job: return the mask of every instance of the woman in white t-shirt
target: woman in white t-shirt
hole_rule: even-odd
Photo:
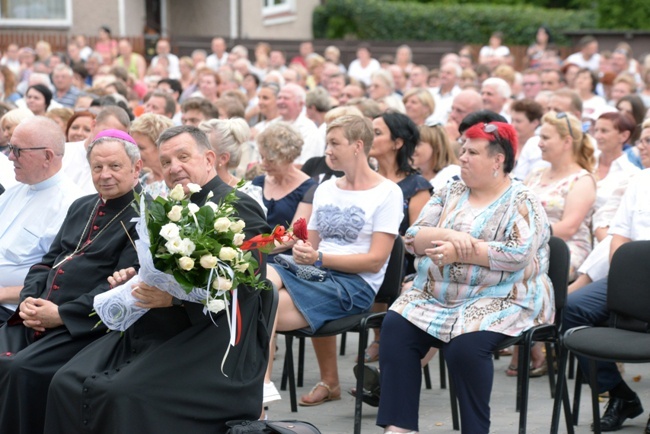
[[[280,291],[276,330],[283,331],[303,329],[312,333],[319,329],[325,322],[368,311],[383,280],[391,250],[403,217],[402,205],[403,195],[398,185],[373,171],[367,160],[374,136],[371,122],[362,116],[342,116],[327,126],[326,160],[329,167],[344,173],[343,177],[330,179],[319,186],[314,195],[312,215],[308,225],[309,236],[307,241],[296,241],[291,257],[284,257],[285,261],[295,263],[298,268],[310,266],[312,272],[325,274],[323,281],[308,280],[279,264],[270,264],[266,276]],[[339,399],[341,395],[337,365],[336,337],[314,339],[313,343],[320,369],[320,380],[309,393],[301,397],[299,405],[312,406]],[[265,402],[271,401],[271,396],[277,393],[270,382],[272,370],[270,366],[265,383]]]

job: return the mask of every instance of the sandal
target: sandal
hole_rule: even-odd
[[[538,367],[535,367],[531,366],[529,375],[531,378],[535,378],[543,376],[547,374],[548,372],[548,366],[546,361],[544,361],[543,364]]]
[[[364,353],[364,359],[365,363],[369,363],[376,362],[379,360],[379,346],[380,342],[377,340],[374,341],[369,344]]]
[[[507,368],[505,372],[508,377],[517,377],[518,375],[518,367],[515,365],[510,364]]]
[[[329,401],[335,401],[341,399],[339,386],[336,386],[334,389],[322,381],[320,381],[315,385],[307,395],[302,396],[298,404],[301,406],[317,406]],[[320,386],[326,389],[328,393],[322,399],[313,401],[309,401],[306,399],[313,397],[314,393]],[[337,394],[335,393],[335,389],[339,389]]]

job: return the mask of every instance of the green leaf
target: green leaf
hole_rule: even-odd
[[[194,286],[185,276],[184,272],[180,270],[174,268],[173,275],[175,279],[183,289],[188,294],[193,290]]]

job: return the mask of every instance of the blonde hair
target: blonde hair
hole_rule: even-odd
[[[564,117],[558,117],[558,112],[551,111],[542,117],[542,124],[549,124],[555,128],[559,135],[563,138],[569,136],[572,138],[572,151],[574,159],[579,166],[591,173],[594,169],[596,161],[594,155],[595,150],[587,134],[583,134],[581,122],[573,115],[569,113],[563,113]]]
[[[433,151],[430,161],[434,173],[437,173],[446,167],[450,165],[459,163],[443,125],[437,125],[432,127],[426,126],[419,126],[420,141],[425,143],[431,147]]]
[[[352,115],[363,116],[363,113],[357,107],[351,106],[340,106],[330,110],[325,114],[324,119],[325,123],[328,125],[336,119],[340,117],[348,115]]]
[[[240,118],[234,118],[230,119],[213,119],[201,122],[198,128],[207,135],[213,149],[218,155],[229,154],[228,169],[237,168],[241,159],[243,145],[247,142],[250,136],[250,128],[244,119]]]
[[[138,133],[146,136],[155,144],[163,131],[173,126],[173,121],[169,118],[162,115],[151,113],[145,113],[134,120],[129,129],[130,134]]]
[[[364,153],[367,155],[372,145],[374,135],[372,123],[368,118],[358,115],[346,115],[337,118],[327,126],[327,133],[337,128],[341,128],[344,136],[348,141],[351,144],[359,140],[363,142]]]
[[[427,89],[421,88],[414,88],[407,91],[404,95],[402,99],[403,103],[406,104],[407,100],[413,96],[416,96],[419,101],[425,106],[429,109],[428,115],[431,115],[435,110],[435,102],[431,94]]]

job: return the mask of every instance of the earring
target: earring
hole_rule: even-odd
[[[354,154],[355,157],[359,156],[358,155],[358,151],[355,151]]]
[[[493,178],[497,178],[498,174],[498,169],[495,169],[493,173]]]

